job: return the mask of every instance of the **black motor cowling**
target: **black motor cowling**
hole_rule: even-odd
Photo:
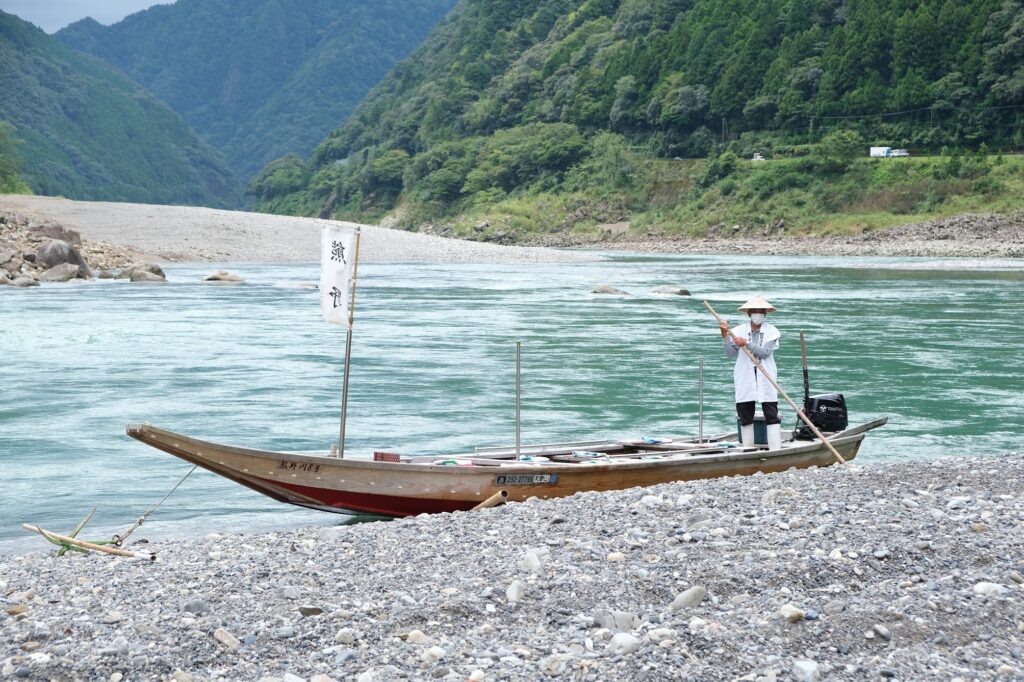
[[[804,408],[805,413],[819,430],[823,432],[836,432],[844,430],[848,427],[848,414],[844,396],[839,393],[830,393],[807,397]],[[817,438],[809,427],[798,417],[796,439],[812,439]]]

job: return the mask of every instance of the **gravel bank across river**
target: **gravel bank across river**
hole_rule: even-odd
[[[1024,211],[1007,215],[993,214],[968,214],[858,234],[808,237],[787,235],[784,229],[778,229],[779,222],[760,228],[727,229],[723,226],[712,228],[709,237],[680,239],[664,237],[646,237],[625,233],[618,235],[609,234],[600,240],[578,235],[554,234],[535,240],[536,245],[661,253],[853,256],[906,257],[950,257],[1024,259]]]
[[[258,262],[301,262],[318,261],[320,257],[320,226],[328,221],[313,219],[204,208],[101,202],[86,202],[39,196],[0,195],[0,211],[15,212],[35,220],[55,222],[80,232],[84,238],[129,248],[171,261]],[[466,241],[379,227],[364,227],[359,259],[364,262],[539,263],[584,262],[602,260],[596,255],[545,248],[518,247]]]
[[[157,547],[156,563],[95,556],[24,556],[1,559],[0,676],[63,679],[357,679],[538,680],[548,676],[580,680],[1024,679],[1024,499],[1024,453],[984,459],[962,458],[878,466],[821,469],[669,485],[512,505],[480,512],[248,536],[228,535]]]

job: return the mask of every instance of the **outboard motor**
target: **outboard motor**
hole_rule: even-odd
[[[822,432],[836,432],[844,430],[848,427],[848,414],[844,396],[838,392],[805,397],[804,411],[814,425]],[[803,440],[812,440],[816,437],[809,427],[798,417],[795,438]]]

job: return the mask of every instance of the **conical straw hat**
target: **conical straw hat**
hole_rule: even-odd
[[[775,312],[776,308],[774,307],[760,295],[755,295],[742,306],[737,309],[741,312],[746,312],[749,310],[764,310],[767,312]]]

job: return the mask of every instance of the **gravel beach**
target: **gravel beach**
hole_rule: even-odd
[[[55,222],[81,233],[83,238],[127,248],[169,261],[247,262],[312,262],[320,259],[320,226],[329,221],[206,208],[99,202],[86,202],[39,196],[0,195],[0,212],[13,212],[34,220]],[[364,227],[360,250],[360,261],[367,262],[501,263],[535,263],[590,262],[603,259],[597,255],[546,248],[527,248],[466,241],[373,226]]]
[[[518,263],[585,262],[603,259],[600,255],[571,249],[657,253],[860,256],[981,258],[1024,259],[1024,211],[1011,214],[970,214],[854,235],[807,237],[789,236],[778,222],[761,228],[744,227],[734,232],[718,225],[707,238],[644,237],[625,232],[608,233],[603,236],[563,233],[545,235],[519,247],[446,238],[435,235],[371,226],[364,229],[360,260],[367,262],[433,262]],[[34,220],[54,222],[81,232],[83,238],[169,261],[250,262],[318,261],[320,220],[204,208],[97,202],[85,202],[46,197],[0,194],[0,212],[9,211]]]
[[[1023,453],[995,458],[949,458],[934,461],[819,469],[686,483],[511,505],[490,510],[246,536],[225,534],[156,547],[156,562],[93,556],[27,555],[0,559],[0,677],[37,679],[160,680],[534,680],[552,678],[583,680],[1024,680],[1024,500]]]

